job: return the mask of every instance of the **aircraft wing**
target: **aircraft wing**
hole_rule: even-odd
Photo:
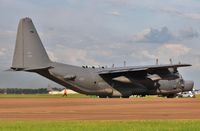
[[[168,65],[157,65],[147,66],[143,66],[127,67],[113,68],[109,68],[105,69],[107,68],[98,71],[99,75],[103,75],[101,76],[105,75],[118,74],[116,73],[122,74],[122,73],[124,74],[132,72],[136,72],[145,71],[147,72],[153,70],[161,70],[165,69],[172,68],[184,67],[191,66],[190,64],[177,64],[171,65],[172,64]]]

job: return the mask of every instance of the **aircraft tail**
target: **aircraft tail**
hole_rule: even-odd
[[[17,35],[15,49],[11,68],[15,70],[20,70],[37,69],[44,68],[48,67],[49,63],[51,62],[40,39],[38,34],[31,19],[29,18],[25,18],[21,19],[18,26],[18,30]]]

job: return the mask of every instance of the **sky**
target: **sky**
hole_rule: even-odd
[[[36,74],[23,72],[19,72],[15,73],[6,71],[5,70],[10,68],[12,61],[18,23],[21,18],[28,17],[32,19],[51,60],[68,64],[81,66],[83,65],[106,66],[111,67],[113,63],[116,66],[123,66],[123,61],[126,61],[126,66],[150,65],[154,65],[157,58],[159,59],[159,64],[169,64],[170,57],[174,64],[179,62],[192,64],[192,67],[183,68],[179,68],[180,73],[182,74],[184,79],[194,80],[196,88],[200,89],[200,38],[200,0],[170,0],[166,1],[158,0],[85,0],[34,0],[0,0],[0,88],[46,88],[49,84],[53,86],[62,87]]]

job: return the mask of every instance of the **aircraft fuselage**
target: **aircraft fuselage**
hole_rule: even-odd
[[[187,91],[192,90],[193,86],[193,81],[184,81],[178,71],[174,73],[169,71],[167,73],[166,71],[155,74],[160,76],[160,80],[152,80],[147,77],[151,74],[139,73],[134,73],[123,76],[130,80],[130,82],[126,82],[113,80],[113,75],[112,77],[108,76],[101,77],[97,72],[104,69],[98,68],[86,68],[58,63],[53,62],[49,64],[50,67],[52,66],[53,68],[49,68],[45,70],[38,70],[35,72],[55,82],[73,90],[87,95],[96,95],[102,97],[127,97],[133,95],[158,95],[169,96],[183,91]],[[157,72],[152,72],[153,74]]]

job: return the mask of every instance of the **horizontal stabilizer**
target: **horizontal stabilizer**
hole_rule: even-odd
[[[43,70],[47,70],[55,67],[49,66],[48,67],[44,67],[30,68],[16,68],[10,67],[12,68],[7,71],[30,71]]]

